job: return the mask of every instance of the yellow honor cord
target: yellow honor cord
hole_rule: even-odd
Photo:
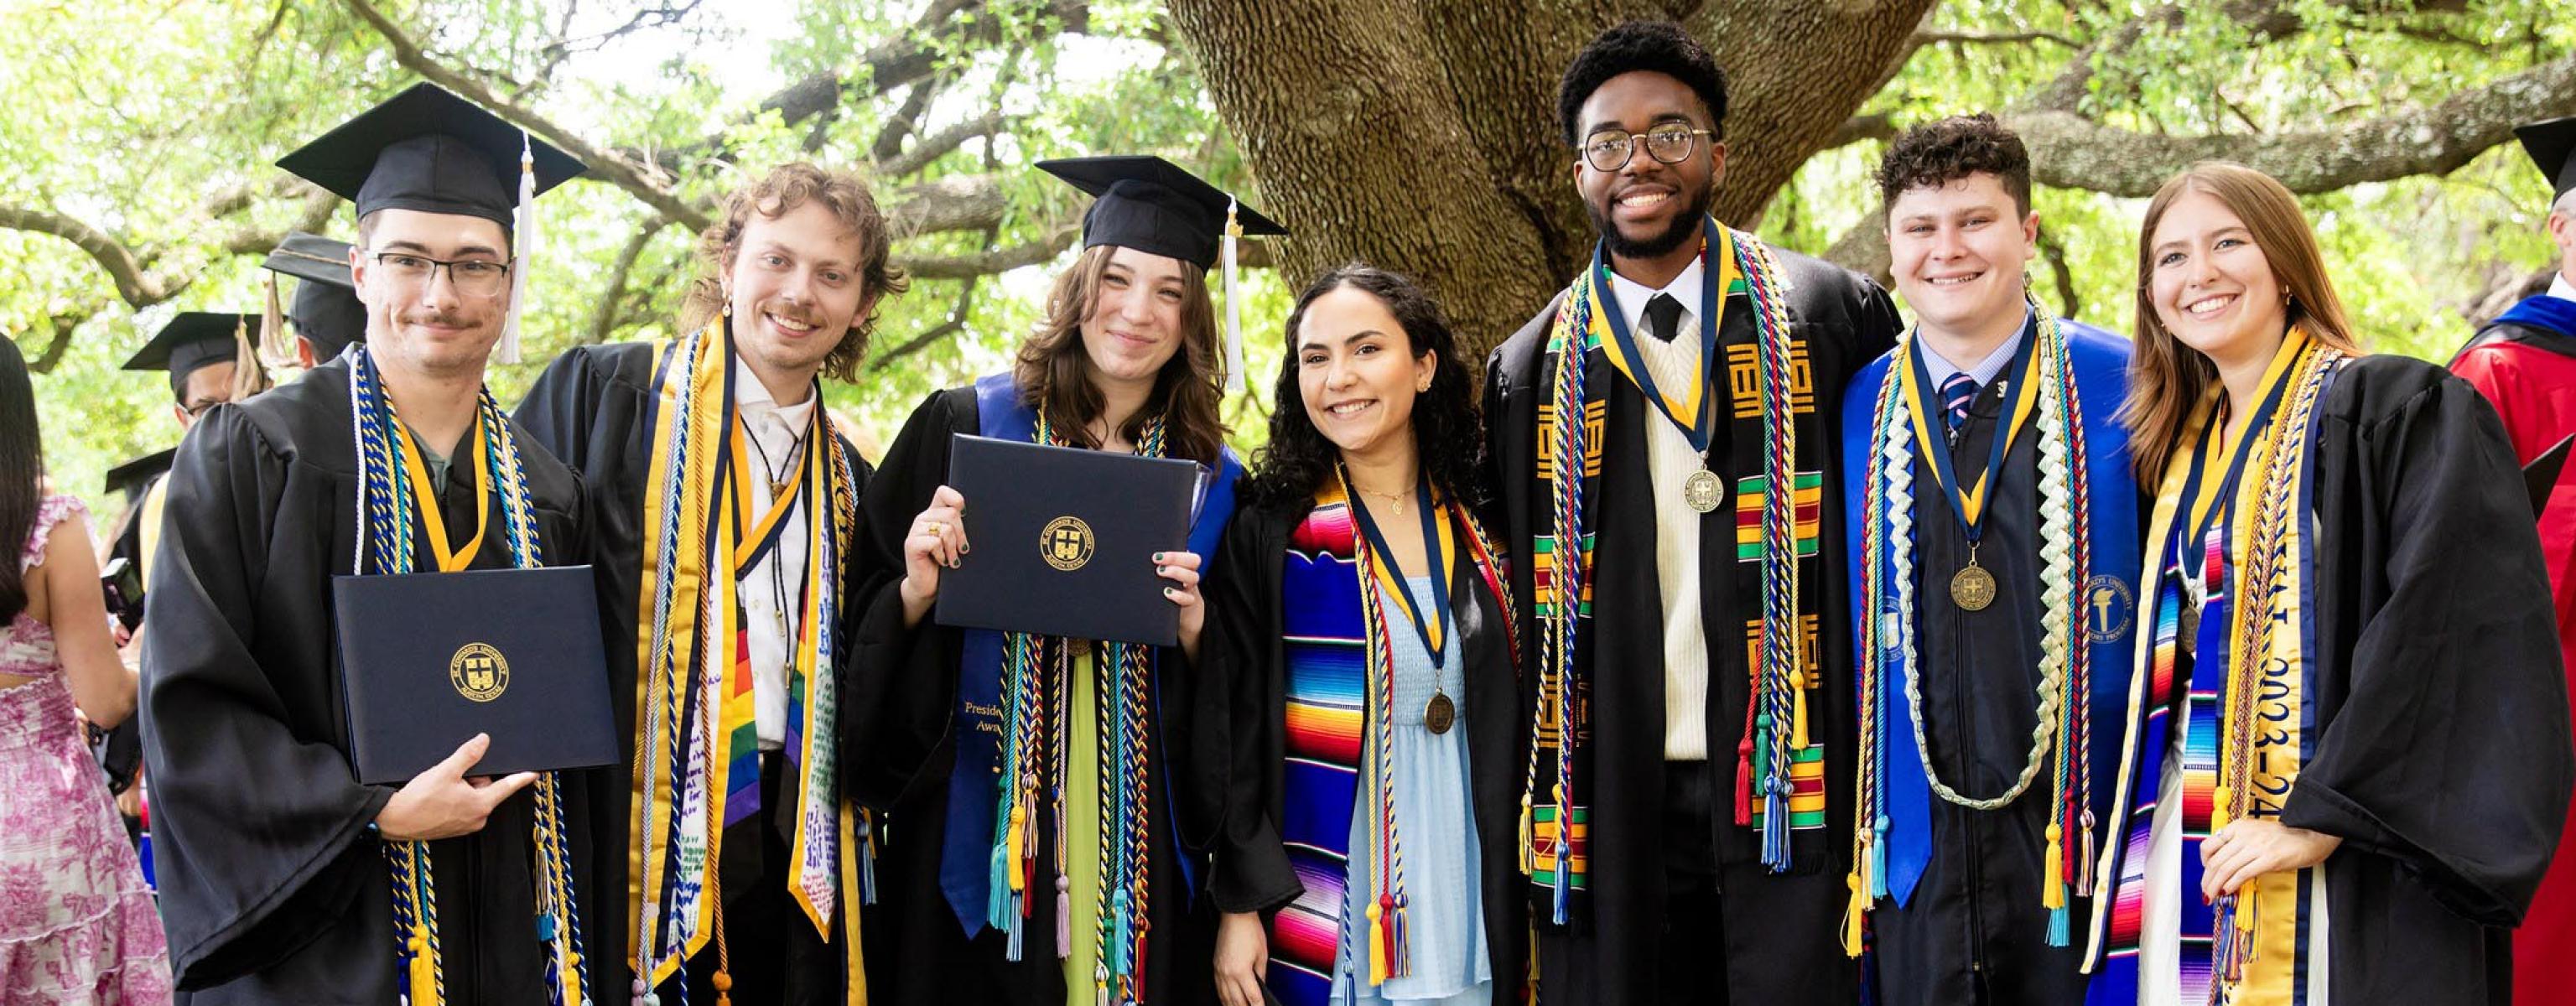
[[[488,523],[491,489],[483,477],[488,468],[489,452],[479,409],[474,427],[469,434],[473,442],[473,470],[475,474],[476,525],[474,534],[459,550],[449,551],[445,523],[437,504],[438,496],[412,436],[407,429],[396,437],[406,472],[439,572],[456,572],[468,568],[478,552]]]

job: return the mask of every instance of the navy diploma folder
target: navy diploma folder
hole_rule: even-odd
[[[605,766],[618,761],[599,614],[590,566],[569,566],[383,576],[338,576],[333,580],[334,618],[353,769],[360,784],[402,784],[447,757],[477,733],[490,734],[491,745],[467,775],[478,776]]]
[[[934,619],[941,625],[1166,646],[1178,643],[1178,609],[1161,591],[1172,583],[1156,575],[1152,554],[1186,549],[1205,469],[1195,462],[958,435],[952,440],[948,482],[965,500],[964,530],[972,552],[941,576]]]

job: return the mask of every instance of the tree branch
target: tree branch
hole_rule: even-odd
[[[374,28],[392,50],[397,63],[491,111],[584,161],[594,176],[629,192],[659,213],[694,230],[703,230],[710,221],[704,209],[689,203],[645,174],[651,165],[639,165],[614,152],[593,145],[531,110],[504,100],[483,83],[430,59],[415,41],[367,0],[342,0],[346,7]]]
[[[2514,124],[2559,114],[2576,102],[2576,57],[2571,55],[2457,94],[2429,106],[2416,106],[2329,130],[2259,136],[2158,136],[2109,127],[2060,110],[2009,114],[2006,119],[2031,149],[2035,180],[2045,184],[2130,197],[2150,196],[2166,179],[2199,160],[2237,160],[2276,178],[2296,193],[2325,192],[2365,182],[2454,171],[2485,150],[2509,140]]]
[[[965,329],[974,297],[980,284],[978,277],[968,277],[963,284],[948,319],[877,356],[868,366],[870,372],[881,372],[898,360],[915,354]]]
[[[875,173],[882,178],[899,178],[915,174],[972,139],[990,137],[1003,129],[1008,121],[998,112],[988,112],[952,125],[918,140],[910,150],[879,158]]]
[[[0,227],[48,234],[70,242],[94,260],[114,281],[119,297],[137,308],[160,302],[178,291],[165,276],[147,275],[141,259],[124,244],[105,232],[85,222],[68,216],[26,207],[0,204]]]
[[[1995,33],[1926,30],[1916,32],[1909,44],[1913,49],[1935,44],[1972,45],[2019,45],[2042,41],[2050,42],[2072,49],[2082,48],[2082,44],[2069,36],[2053,32],[2033,30],[2028,31]]]
[[[597,305],[583,342],[592,346],[607,341],[620,320],[622,301],[634,265],[653,237],[672,222],[668,217],[650,217],[638,227],[621,249],[611,268],[607,284],[598,297]]]
[[[966,279],[1005,272],[1015,268],[1044,264],[1062,252],[1079,232],[1079,224],[1061,223],[1047,229],[1042,237],[1020,245],[961,256],[898,257],[898,262],[912,278],[933,280]]]
[[[912,86],[901,105],[888,117],[871,145],[870,156],[872,161],[882,162],[892,159],[901,152],[904,139],[917,131],[921,119],[938,89],[936,82],[927,80]]]
[[[1863,141],[1890,141],[1899,133],[1890,114],[1882,112],[1855,116],[1841,125],[1827,142],[1824,149],[1833,149]]]

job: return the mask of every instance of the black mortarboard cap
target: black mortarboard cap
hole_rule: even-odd
[[[103,491],[123,493],[130,500],[137,499],[152,479],[171,469],[176,448],[167,448],[122,463],[108,470],[105,476]]]
[[[2551,184],[2553,201],[2576,189],[2576,115],[2522,125],[2515,128],[2515,133],[2526,152]]]
[[[366,306],[356,298],[348,258],[351,244],[307,233],[290,233],[263,261],[262,267],[300,280],[294,298],[285,314],[299,335],[314,345],[317,360],[334,358],[351,343],[365,341]]]
[[[238,361],[239,338],[258,322],[257,316],[230,313],[184,312],[175,317],[121,366],[130,371],[167,370],[174,397],[184,392],[189,374],[209,364]]]
[[[359,218],[388,208],[480,217],[510,228],[517,199],[523,132],[488,111],[433,84],[419,83],[350,120],[278,161],[278,166],[354,202]],[[527,138],[538,194],[584,172],[583,163],[542,141]]]
[[[1158,156],[1106,156],[1040,161],[1037,166],[1097,198],[1084,218],[1084,248],[1111,244],[1184,260],[1206,269],[1215,266],[1227,220],[1229,194]],[[1285,229],[1245,204],[1235,203],[1236,220],[1245,235],[1284,235]]]

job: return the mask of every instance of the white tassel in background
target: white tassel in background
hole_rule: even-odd
[[[1226,225],[1221,242],[1226,320],[1224,393],[1229,396],[1242,393],[1246,386],[1243,374],[1244,366],[1237,270],[1238,253],[1237,249],[1242,230],[1236,218],[1236,201],[1229,197]]]

